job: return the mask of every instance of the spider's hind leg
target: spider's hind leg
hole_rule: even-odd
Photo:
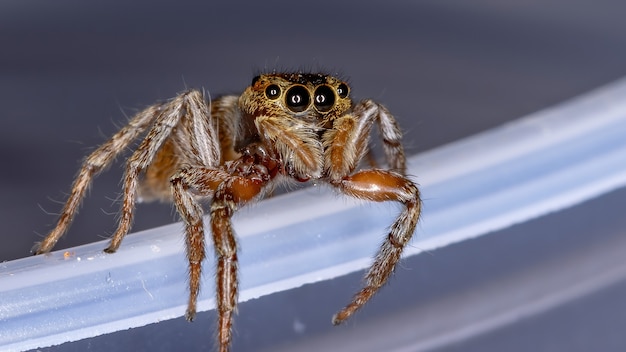
[[[202,162],[208,165],[218,163],[220,158],[219,145],[213,145],[205,142],[211,139],[216,140],[214,128],[210,121],[210,115],[207,104],[201,92],[193,89],[177,96],[164,105],[154,122],[150,130],[137,149],[128,160],[124,180],[123,200],[118,227],[105,251],[109,253],[115,252],[119,247],[125,235],[129,232],[132,222],[134,213],[140,174],[151,164],[163,144],[172,137],[177,150],[174,156],[181,162],[198,163]],[[162,182],[168,182],[170,175],[164,175]]]
[[[67,232],[85,194],[94,179],[101,171],[109,166],[117,156],[121,153],[141,134],[150,126],[161,111],[162,105],[158,104],[149,107],[135,115],[127,124],[107,141],[89,155],[85,160],[74,182],[69,196],[60,214],[59,219],[56,225],[44,239],[43,241],[35,245],[34,250],[35,254],[39,254],[49,252],[63,235]]]

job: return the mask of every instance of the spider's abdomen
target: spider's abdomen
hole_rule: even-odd
[[[152,162],[145,170],[138,189],[138,194],[141,201],[151,201],[155,200],[166,201],[171,201],[170,177],[179,169],[179,155],[176,151],[175,146],[171,138],[164,143],[155,156]]]

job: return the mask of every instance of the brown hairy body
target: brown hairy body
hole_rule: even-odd
[[[220,352],[229,351],[232,333],[232,322],[237,303],[238,281],[237,241],[230,218],[241,207],[266,195],[281,180],[291,179],[301,183],[310,180],[325,182],[350,197],[379,202],[392,201],[401,203],[404,208],[393,223],[366,276],[364,288],[355,294],[351,302],[333,317],[332,324],[340,324],[368,301],[388,279],[413,233],[420,216],[421,203],[417,186],[405,176],[406,168],[400,130],[394,118],[385,107],[371,100],[354,103],[350,97],[348,85],[339,79],[325,74],[291,73],[276,73],[257,76],[240,96],[223,96],[208,102],[200,91],[192,90],[183,93],[169,101],[151,106],[135,115],[126,126],[86,158],[56,226],[36,248],[36,254],[49,252],[68,228],[87,189],[96,175],[105,168],[137,138],[146,135],[128,159],[123,184],[123,200],[118,227],[105,251],[111,253],[115,252],[130,229],[138,197],[144,200],[160,199],[173,202],[185,225],[186,248],[189,265],[189,298],[186,316],[189,321],[195,317],[203,261],[205,257],[205,227],[201,200],[209,200],[209,228],[217,260],[216,279],[216,297],[218,316],[218,343]],[[357,169],[360,162],[367,158],[371,129],[375,123],[379,127],[388,168]]]

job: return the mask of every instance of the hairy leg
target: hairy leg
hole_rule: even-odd
[[[49,252],[60,238],[66,233],[78,209],[86,191],[95,177],[104,169],[112,163],[116,156],[123,152],[128,146],[133,141],[148,127],[161,112],[162,105],[153,105],[140,112],[133,117],[126,126],[119,131],[110,139],[89,155],[85,160],[73,184],[72,189],[59,218],[57,225],[35,249],[35,253],[38,254]]]
[[[202,95],[199,91],[192,90],[179,95],[166,104],[147,135],[137,149],[128,160],[124,181],[123,202],[118,227],[111,239],[110,245],[104,251],[111,254],[118,249],[123,239],[130,229],[132,223],[137,195],[137,189],[141,172],[149,166],[165,141],[171,137],[174,129],[180,127],[174,136],[181,159],[189,162],[200,163],[209,166],[220,162],[219,143],[209,143],[210,139],[217,140],[216,134],[209,121],[210,117],[207,105]]]
[[[172,178],[172,187],[175,204],[185,223],[187,240],[186,242],[189,261],[190,289],[190,297],[186,316],[188,320],[192,320],[196,311],[196,304],[200,286],[201,263],[205,256],[204,241],[204,229],[202,221],[202,210],[195,196],[213,198],[210,210],[210,225],[216,258],[216,302],[218,314],[218,339],[221,352],[228,352],[232,336],[232,326],[233,316],[236,310],[238,289],[238,273],[237,242],[231,219],[237,209],[263,193],[267,184],[274,176],[278,165],[272,160],[265,159],[265,152],[257,155],[244,154],[241,158],[216,169],[200,167],[188,167],[181,170]]]
[[[421,212],[421,202],[417,186],[409,180],[394,172],[383,170],[365,170],[343,178],[340,182],[333,184],[344,193],[356,198],[380,202],[385,201],[396,201],[404,204],[404,209],[391,226],[388,234],[365,277],[365,287],[357,293],[346,307],[333,316],[332,323],[337,325],[347,319],[360,308],[383,286],[390,276],[400,258],[402,251],[411,238],[413,234]]]
[[[387,109],[382,105],[370,100],[366,100],[359,103],[355,109],[372,110],[376,117],[382,141],[383,141],[383,147],[390,169],[405,175],[406,172],[406,164],[404,150],[401,143],[402,135],[400,128],[395,119]]]
[[[405,156],[400,142],[401,134],[395,119],[383,106],[370,100],[366,100],[357,104],[351,113],[337,118],[330,129],[323,136],[325,169],[329,183],[344,193],[356,198],[374,201],[396,201],[402,203],[405,207],[392,225],[389,232],[365,278],[366,286],[355,295],[351,303],[333,317],[333,324],[339,324],[350,316],[370,299],[387,280],[395,268],[403,249],[413,234],[421,212],[421,202],[417,186],[403,175],[405,171]],[[359,161],[367,155],[371,129],[374,122],[378,122],[390,170],[377,169],[365,170],[352,174],[357,166]]]
[[[358,165],[359,161],[367,156],[372,164],[374,159],[368,149],[370,138],[371,129],[374,123],[378,123],[385,153],[389,168],[402,174],[406,173],[406,162],[401,140],[401,133],[396,121],[384,106],[366,99],[355,106],[352,113],[340,117],[334,121],[333,128],[328,130],[323,137],[324,153],[326,172],[332,182],[337,182],[354,171]]]
[[[197,299],[200,289],[202,262],[206,256],[205,250],[203,210],[195,195],[199,194],[204,197],[212,197],[215,189],[230,176],[220,169],[199,168],[184,168],[178,171],[171,179],[172,192],[175,206],[185,225],[187,259],[189,263],[189,299],[186,317],[190,322],[195,318]]]

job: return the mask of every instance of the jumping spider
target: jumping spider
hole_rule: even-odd
[[[150,106],[133,117],[128,124],[86,158],[74,183],[57,225],[36,248],[36,254],[49,252],[67,230],[92,179],[141,135],[146,135],[128,160],[123,181],[123,200],[119,224],[105,252],[114,253],[131,226],[137,197],[173,201],[185,225],[186,249],[189,265],[189,298],[186,318],[191,321],[196,313],[196,302],[200,287],[201,267],[205,254],[205,243],[202,200],[210,200],[209,224],[217,260],[216,287],[219,351],[229,351],[233,313],[237,305],[238,275],[237,241],[232,227],[231,218],[237,209],[266,195],[279,180],[323,181],[352,197],[373,201],[398,201],[405,207],[391,226],[388,234],[365,277],[365,287],[357,293],[346,307],[332,317],[333,324],[340,324],[368,301],[388,279],[413,233],[420,215],[421,203],[417,186],[404,176],[406,169],[400,130],[395,120],[385,107],[371,100],[354,103],[349,96],[349,86],[338,78],[322,74],[288,73],[274,73],[258,75],[240,96],[223,96],[208,102],[200,91],[189,90],[166,102]],[[370,152],[368,147],[372,126],[376,122],[379,128],[389,169],[372,168],[357,171],[358,164]]]

